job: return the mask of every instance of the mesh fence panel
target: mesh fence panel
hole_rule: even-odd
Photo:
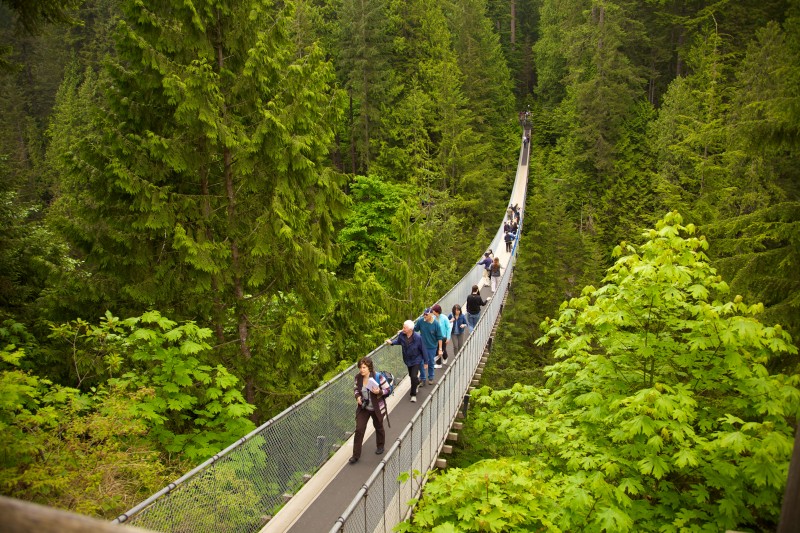
[[[283,494],[296,492],[303,484],[305,475],[314,473],[338,448],[350,436],[353,414],[351,394],[355,364],[311,394],[236,443],[116,520],[152,530],[179,533],[192,531],[215,532],[244,532],[259,531],[268,515],[273,515],[284,502]],[[406,370],[399,347],[381,346],[370,354],[378,369],[391,371],[399,381]]]

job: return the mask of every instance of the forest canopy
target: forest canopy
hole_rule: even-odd
[[[505,354],[488,365],[481,399],[450,469],[428,487],[413,528],[449,527],[461,502],[492,493],[459,528],[609,528],[774,528],[797,411],[797,351],[791,339],[800,338],[800,141],[800,13],[796,2],[781,0],[706,1],[548,0],[189,0],[181,3],[150,0],[2,1],[0,5],[0,428],[4,441],[0,470],[3,494],[100,516],[115,516],[298,399],[364,354],[453,285],[482,253],[505,209],[520,139],[518,111],[530,110],[533,124],[525,233],[495,349]],[[475,443],[488,431],[501,436],[485,447]],[[494,475],[514,482],[488,486]]]

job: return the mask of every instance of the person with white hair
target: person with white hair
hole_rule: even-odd
[[[415,323],[410,320],[406,320],[403,324],[402,328],[394,338],[385,340],[387,345],[399,345],[402,349],[402,356],[408,370],[411,381],[410,398],[410,402],[417,402],[416,398],[419,382],[420,367],[423,366],[427,371],[427,364],[425,364],[426,356],[421,336],[414,331]]]

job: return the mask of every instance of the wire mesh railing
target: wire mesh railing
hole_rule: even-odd
[[[310,394],[122,515],[113,521],[162,532],[257,532],[285,503],[285,495],[295,493],[305,482],[349,437],[353,430],[352,377],[357,367],[353,364]],[[399,462],[374,475],[384,476],[387,490],[409,463],[420,471],[427,471],[438,453],[439,443],[445,436],[445,418],[462,403],[453,393],[444,400],[448,408],[431,411],[430,407],[421,409],[414,420],[422,420],[423,427],[436,428],[435,433],[417,431],[408,442],[416,441],[415,452],[389,452]],[[437,302],[445,311],[463,301],[473,285],[479,284],[484,268],[476,265]],[[364,518],[374,516],[376,526],[398,523],[405,512],[403,503],[409,499],[414,490],[401,488],[392,492],[390,500],[397,510],[391,516],[377,518],[377,509],[386,507],[371,500],[364,509]],[[369,354],[377,367],[401,377],[407,369],[403,362],[400,347],[381,345]],[[468,360],[474,360],[473,351],[479,354],[488,337],[487,320],[483,319],[461,349],[462,354],[470,350]],[[502,242],[502,227],[491,242],[491,249],[497,250]],[[511,268],[507,268],[497,294],[503,294]],[[485,314],[490,316],[493,308],[499,310],[499,300],[493,300]],[[464,391],[469,384],[460,376],[456,381]],[[518,171],[514,188],[520,185],[520,175]],[[444,375],[453,375],[452,365]],[[432,396],[424,405],[429,406]]]

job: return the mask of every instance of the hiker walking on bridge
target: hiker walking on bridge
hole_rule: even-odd
[[[383,396],[389,394],[389,386],[385,377],[381,374],[376,375],[372,359],[365,357],[358,362],[359,373],[355,375],[354,394],[357,402],[356,417],[356,427],[353,446],[353,455],[349,460],[350,465],[356,463],[360,458],[363,440],[366,430],[367,422],[371,417],[376,433],[376,440],[377,448],[375,453],[379,455],[384,452],[385,432],[383,425],[383,419],[386,412],[386,406]]]
[[[484,253],[484,257],[476,264],[483,265],[484,269],[484,277],[487,278],[487,283],[489,276],[490,270],[492,263],[492,259],[493,255],[491,250]]]
[[[454,357],[457,355],[464,343],[466,336],[465,334],[468,328],[467,320],[462,311],[461,305],[455,304],[452,308],[452,313],[447,316],[451,324],[451,329],[452,349]]]
[[[447,343],[450,337],[452,330],[452,326],[448,318],[442,314],[442,308],[438,303],[430,307],[434,314],[436,321],[438,321],[440,326],[441,332],[443,336],[441,349],[435,362],[434,368],[441,368],[446,362],[448,357],[447,350]]]
[[[495,257],[491,267],[490,268],[491,290],[493,294],[499,285],[501,274],[501,266],[499,258]]]
[[[479,319],[480,315],[481,307],[486,305],[491,298],[491,296],[484,301],[481,296],[478,285],[473,285],[471,293],[467,298],[466,304],[467,316],[467,321],[470,333],[473,331]]]
[[[420,369],[420,387],[424,387],[427,379],[428,384],[433,385],[435,382],[435,360],[437,356],[441,358],[443,345],[442,341],[444,337],[439,321],[435,317],[431,308],[424,309],[423,316],[418,319],[415,324],[414,330],[420,333],[423,342],[423,346],[426,356],[425,362],[427,365],[427,376],[424,370]]]
[[[410,402],[416,402],[417,389],[419,384],[419,376],[422,370],[423,372],[427,370],[426,357],[422,339],[420,335],[414,331],[415,323],[410,320],[406,320],[403,324],[403,328],[394,339],[387,339],[385,344],[392,345],[397,345],[401,346],[404,363],[408,369],[411,384],[410,397]]]

